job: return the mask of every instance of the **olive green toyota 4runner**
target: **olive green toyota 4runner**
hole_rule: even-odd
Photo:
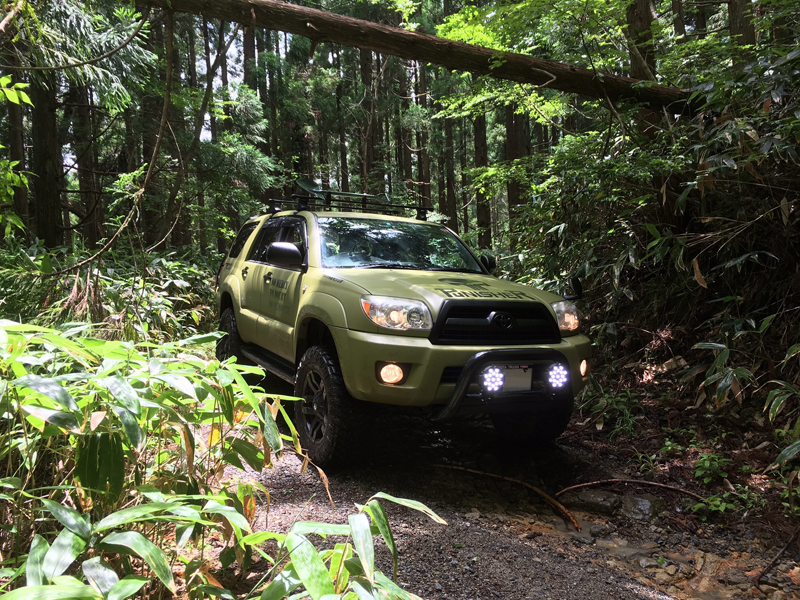
[[[536,442],[551,442],[563,432],[570,418],[574,396],[587,382],[591,342],[580,332],[579,315],[574,304],[554,294],[492,277],[493,258],[477,258],[449,228],[423,220],[365,212],[375,197],[364,197],[349,205],[363,212],[335,210],[329,192],[311,189],[309,196],[299,198],[297,209],[275,211],[248,220],[237,235],[218,275],[217,299],[221,330],[227,334],[218,342],[217,355],[221,361],[233,356],[253,362],[294,385],[296,397],[295,421],[302,445],[313,462],[323,466],[338,457],[347,441],[358,401],[413,407],[429,407],[434,420],[446,420],[462,414],[486,414],[503,434]]]

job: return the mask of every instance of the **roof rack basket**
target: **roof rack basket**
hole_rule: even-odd
[[[307,210],[311,209],[324,210],[348,210],[380,214],[402,214],[408,210],[415,211],[417,220],[427,220],[427,213],[429,209],[412,204],[405,204],[393,203],[387,193],[373,195],[322,189],[314,182],[307,178],[299,178],[296,183],[305,193],[292,195],[290,199],[296,202],[297,210]],[[271,200],[274,209],[278,211],[279,207],[274,204],[279,201]]]

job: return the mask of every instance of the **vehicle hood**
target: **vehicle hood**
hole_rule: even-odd
[[[548,304],[562,300],[560,296],[521,284],[498,279],[490,275],[440,271],[420,271],[400,269],[357,269],[336,269],[336,276],[344,280],[359,286],[372,295],[388,296],[424,300],[436,314],[444,301],[452,299],[496,300],[525,302],[536,301]]]

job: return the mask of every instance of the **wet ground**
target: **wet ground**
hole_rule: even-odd
[[[286,530],[296,519],[344,523],[357,504],[379,491],[424,502],[449,523],[444,527],[409,509],[385,504],[400,550],[399,583],[407,590],[428,599],[627,598],[799,598],[800,572],[791,548],[756,588],[753,579],[777,552],[775,540],[765,541],[753,533],[745,522],[724,525],[700,523],[687,510],[696,501],[676,491],[623,484],[590,487],[559,497],[582,527],[580,532],[528,486],[535,486],[552,496],[569,485],[611,478],[641,478],[636,470],[615,456],[613,445],[599,451],[576,436],[569,437],[545,452],[516,447],[501,439],[488,422],[468,421],[435,426],[422,417],[388,411],[375,416],[372,427],[365,427],[348,462],[327,472],[334,508],[330,505],[323,482],[313,468],[303,473],[298,457],[288,455],[258,477],[271,493],[269,508],[258,522],[276,531]],[[389,553],[378,553],[384,572],[392,572]]]

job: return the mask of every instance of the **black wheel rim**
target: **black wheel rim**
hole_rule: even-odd
[[[324,380],[321,374],[315,371],[309,371],[304,379],[301,396],[303,398],[302,409],[303,425],[311,443],[318,444],[323,440],[327,429],[328,419],[328,404],[327,391]]]

